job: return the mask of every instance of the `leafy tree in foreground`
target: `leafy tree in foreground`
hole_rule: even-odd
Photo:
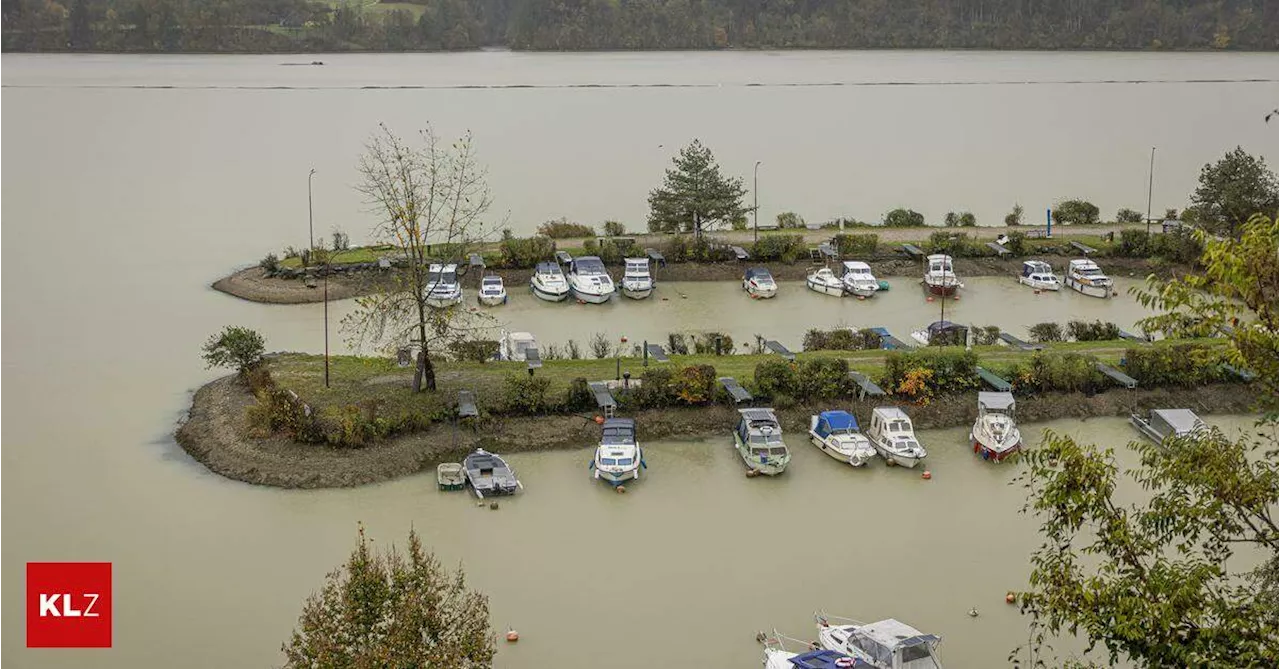
[[[1053,222],[1064,225],[1075,224],[1085,225],[1097,223],[1099,219],[1100,209],[1089,201],[1070,199],[1058,203],[1052,210],[1051,214]]]
[[[1204,165],[1199,178],[1199,184],[1192,196],[1197,222],[1205,229],[1214,234],[1239,237],[1239,228],[1255,214],[1277,215],[1278,202],[1276,174],[1268,168],[1264,158],[1252,156],[1237,147],[1215,163]]]
[[[1112,663],[1122,659],[1142,667],[1220,667],[1275,666],[1280,663],[1277,576],[1280,539],[1273,510],[1277,502],[1277,454],[1275,440],[1277,227],[1272,220],[1258,215],[1245,224],[1241,241],[1205,239],[1204,274],[1166,283],[1148,279],[1148,291],[1137,291],[1144,304],[1166,311],[1143,324],[1173,334],[1209,331],[1249,309],[1256,321],[1236,326],[1230,349],[1240,362],[1260,374],[1260,397],[1268,414],[1254,434],[1232,437],[1214,429],[1158,444],[1137,443],[1140,465],[1122,473],[1111,449],[1102,450],[1050,432],[1042,445],[1025,453],[1026,469],[1018,478],[1029,494],[1024,510],[1040,520],[1043,542],[1031,557],[1030,590],[1019,595],[1023,613],[1033,617],[1033,647],[1040,650],[1048,637],[1069,633],[1084,636],[1092,648],[1102,645]],[[1142,491],[1140,502],[1124,503],[1115,492],[1125,478]],[[1022,662],[1020,649],[1009,656],[1016,665]],[[1034,666],[1050,666],[1041,658]]]
[[[234,367],[242,377],[252,368],[261,363],[265,348],[264,338],[252,329],[236,326],[226,326],[222,332],[209,338],[202,348],[204,358],[208,368],[219,367]]]
[[[667,232],[692,231],[698,234],[708,225],[722,225],[731,226],[750,209],[743,207],[742,201],[746,192],[742,184],[742,179],[723,176],[709,148],[694,140],[673,159],[674,168],[667,169],[663,185],[649,193],[650,210],[648,225],[650,232]]]
[[[290,640],[282,646],[288,668],[431,667],[441,669],[478,669],[491,667],[495,651],[494,637],[489,625],[488,597],[468,589],[462,569],[449,573],[432,554],[424,552],[416,532],[410,531],[406,555],[393,549],[375,554],[361,527],[356,548],[342,567],[327,575],[323,590],[309,597]]]

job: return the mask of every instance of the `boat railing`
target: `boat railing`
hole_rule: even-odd
[[[867,623],[856,619],[828,614],[824,610],[820,610],[814,613],[815,621],[821,624],[826,625],[833,621],[855,625],[866,625]]]

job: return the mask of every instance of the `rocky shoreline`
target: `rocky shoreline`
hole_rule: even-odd
[[[364,448],[341,448],[296,443],[281,437],[254,437],[246,413],[256,399],[234,374],[211,382],[196,391],[189,414],[175,435],[178,442],[192,457],[217,474],[249,483],[284,488],[332,488],[357,486],[385,481],[428,470],[441,462],[457,461],[476,446],[505,453],[594,447],[598,429],[590,415],[487,418],[480,431],[439,424],[424,432],[398,437]],[[1128,415],[1139,407],[1163,406],[1188,407],[1202,414],[1251,412],[1262,391],[1247,384],[1222,384],[1197,388],[1172,388],[1106,392],[1090,396],[1079,393],[1047,394],[1019,399],[1019,420],[1028,423],[1056,419]],[[641,439],[695,438],[726,439],[737,414],[732,406],[711,406],[644,411],[635,415]],[[919,430],[967,426],[974,420],[972,395],[941,397],[925,407],[908,408]],[[820,409],[844,408],[865,419],[872,407],[885,402],[855,401],[777,410],[786,431],[806,431],[809,415]]]

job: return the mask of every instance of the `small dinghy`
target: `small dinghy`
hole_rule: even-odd
[[[746,270],[743,279],[743,289],[753,298],[765,299],[774,297],[777,292],[777,284],[769,271],[762,267],[754,267]]]
[[[856,419],[850,412],[835,410],[811,416],[810,427],[811,442],[822,451],[833,458],[856,467],[863,466],[878,453],[868,437],[860,433]]]
[[[541,262],[536,265],[535,272],[530,281],[531,289],[535,296],[545,301],[558,302],[565,300],[570,295],[570,287],[561,268],[557,263],[549,262]]]
[[[844,272],[842,279],[846,293],[859,297],[872,297],[880,288],[880,283],[873,275],[870,267],[867,263],[858,261],[847,261],[843,262]]]
[[[1038,290],[1051,291],[1059,291],[1061,287],[1061,282],[1048,263],[1042,261],[1031,260],[1023,262],[1021,275],[1017,278],[1020,283]]]
[[[1188,409],[1157,409],[1149,411],[1145,416],[1138,414],[1131,414],[1130,423],[1144,436],[1157,443],[1162,443],[1167,439],[1188,436],[1200,430],[1207,429],[1206,424],[1192,411]]]
[[[1065,283],[1070,288],[1087,296],[1101,298],[1110,298],[1112,294],[1113,283],[1112,279],[1105,275],[1095,262],[1091,260],[1083,259],[1074,259],[1069,262]]]
[[[655,283],[650,273],[649,262],[647,258],[624,258],[625,269],[621,283],[623,296],[633,299],[643,299],[648,297],[652,294]]]
[[[601,440],[597,448],[591,467],[595,479],[604,481],[616,487],[630,480],[639,480],[640,470],[644,464],[642,451],[636,439],[635,422],[629,418],[610,418],[603,421]]]
[[[486,496],[514,494],[523,487],[514,472],[500,456],[482,449],[478,449],[465,457],[463,464],[468,484],[471,486],[477,497],[482,499]]]
[[[502,277],[495,275],[490,275],[482,278],[478,294],[478,302],[483,305],[490,306],[497,306],[507,303],[507,294]]]
[[[437,466],[438,489],[444,491],[453,491],[465,489],[466,479],[461,463],[442,463]]]
[[[882,455],[888,464],[913,468],[927,456],[927,451],[916,439],[911,421],[907,414],[898,407],[877,407],[873,409],[870,429],[868,435],[877,451]]]
[[[978,405],[978,416],[971,431],[970,439],[974,452],[979,454],[985,460],[999,461],[1020,449],[1022,445],[1021,434],[1014,420],[1015,400],[1010,392],[979,392]]]
[[[938,653],[938,646],[942,639],[936,635],[923,633],[906,624],[891,618],[869,624],[820,613],[815,615],[818,628],[818,642],[821,648],[847,654],[877,669],[943,669]]]
[[[818,269],[807,276],[806,280],[806,284],[808,288],[822,294],[841,297],[845,294],[845,285],[842,279],[838,276],[830,269],[825,267]]]

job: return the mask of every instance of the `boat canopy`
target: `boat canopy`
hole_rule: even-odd
[[[574,271],[579,274],[586,275],[606,274],[605,266],[599,257],[591,256],[585,256],[575,259],[573,262]]]
[[[909,418],[903,410],[897,407],[877,407],[873,409],[873,413],[880,415],[885,421],[900,420],[909,420]]]
[[[987,410],[1004,411],[1010,411],[1014,409],[1015,405],[1015,400],[1011,392],[998,392],[980,391],[978,401],[980,406]]]
[[[628,273],[641,270],[647,273],[649,266],[649,261],[645,258],[625,258],[624,261],[626,270]]]
[[[834,433],[838,433],[858,430],[856,418],[848,412],[841,410],[821,412],[815,431],[819,436],[824,438]]]
[[[1186,435],[1205,426],[1203,422],[1193,411],[1186,409],[1163,409],[1151,411],[1151,426],[1164,436],[1177,435]]]
[[[942,320],[930,324],[927,328],[928,332],[932,335],[944,332],[967,330],[966,326],[965,326],[948,321]]]
[[[940,640],[938,636],[930,634],[922,634],[917,630],[899,621],[891,619],[854,628],[851,633],[856,645],[870,656],[877,666],[897,666],[894,662],[894,655],[903,649],[926,644],[931,647],[937,644]]]
[[[743,419],[749,422],[754,423],[760,422],[777,423],[777,419],[772,409],[766,408],[751,408],[747,409],[739,409]]]
[[[870,267],[867,263],[859,261],[844,261],[843,266],[846,272],[870,273]]]
[[[1080,272],[1096,271],[1100,272],[1101,271],[1099,267],[1094,261],[1085,259],[1075,259],[1068,262],[1071,268],[1071,269]]]
[[[627,418],[611,418],[605,420],[602,427],[602,444],[609,445],[629,445],[635,443],[635,423],[633,419]]]
[[[792,665],[801,669],[845,669],[872,666],[861,660],[851,657],[837,651],[823,649],[802,653],[787,659]]]
[[[753,267],[746,270],[744,278],[749,279],[774,280],[769,270],[763,267]]]
[[[1033,260],[1023,261],[1023,267],[1022,276],[1028,276],[1035,274],[1047,274],[1052,273],[1052,268],[1048,263],[1041,261]]]
[[[487,276],[482,279],[482,284],[485,286],[496,286],[501,287],[503,283],[502,277],[494,275],[492,276]]]
[[[551,262],[539,262],[536,266],[536,274],[552,274],[562,276],[563,272],[558,264]]]

